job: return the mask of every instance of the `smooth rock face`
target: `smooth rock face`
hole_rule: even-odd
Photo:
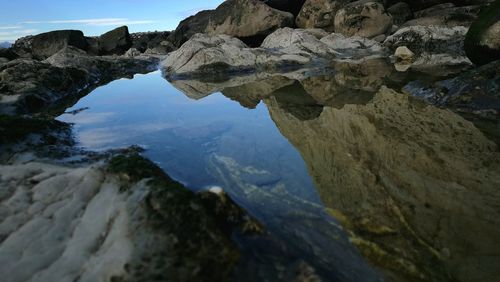
[[[465,38],[465,48],[467,55],[471,60],[473,62],[480,65],[500,59],[500,2],[498,0],[486,9],[479,15],[477,20],[472,24]]]
[[[56,53],[60,50],[67,46],[72,46],[86,51],[87,46],[87,42],[82,32],[77,30],[59,30],[40,34],[32,37],[30,44],[32,55],[37,59],[43,59],[47,58]]]
[[[377,41],[358,36],[347,37],[341,34],[337,33],[333,33],[323,38],[322,37],[321,41],[339,53],[338,57],[351,58],[361,59],[370,56],[385,56],[388,52],[387,48],[378,42]]]
[[[306,0],[300,12],[296,18],[296,25],[301,28],[321,28],[327,31],[332,32],[335,30],[334,21],[337,11],[348,1],[344,0]]]
[[[381,3],[361,0],[356,2],[351,3],[345,6],[337,12],[334,20],[336,32],[349,36],[357,35],[359,36],[371,38],[384,33],[392,26],[392,17],[386,12],[384,7]]]
[[[103,34],[98,38],[99,48],[99,52],[101,55],[118,54],[124,54],[132,45],[132,41],[130,35],[128,31],[128,27],[123,26],[110,31]]]

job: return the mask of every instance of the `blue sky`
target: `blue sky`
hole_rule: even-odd
[[[20,37],[31,34],[36,34],[52,30],[65,29],[80,29],[87,35],[98,35],[121,25],[128,25],[130,32],[161,30],[173,30],[181,20],[201,10],[215,8],[224,0],[91,0],[4,0],[0,0],[0,41],[12,41]]]

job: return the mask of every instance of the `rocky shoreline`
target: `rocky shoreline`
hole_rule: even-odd
[[[166,79],[189,97],[197,100],[217,91],[251,109],[263,100],[280,129],[306,158],[315,158],[309,148],[334,146],[320,141],[307,147],[295,132],[309,132],[312,136],[326,134],[345,146],[334,150],[354,150],[343,142],[336,131],[343,128],[320,121],[323,116],[334,115],[337,119],[378,125],[362,116],[377,117],[376,107],[392,109],[396,119],[406,124],[413,122],[442,122],[447,116],[458,129],[463,122],[472,121],[465,130],[484,145],[476,154],[472,168],[489,154],[494,165],[498,154],[500,101],[500,1],[463,0],[453,4],[442,1],[255,0],[227,0],[216,9],[201,12],[182,21],[174,31],[129,34],[128,27],[121,27],[97,37],[89,37],[76,30],[57,31],[21,38],[9,48],[0,48],[0,199],[0,273],[12,273],[6,281],[59,281],[217,281],[238,280],[233,276],[235,269],[245,269],[240,260],[244,247],[235,243],[235,236],[249,238],[270,236],[262,225],[247,214],[222,191],[195,193],[173,180],[134,148],[96,153],[75,148],[70,126],[53,119],[91,91],[114,80],[160,69]],[[447,272],[463,262],[447,258],[446,251],[421,242],[430,240],[427,233],[414,231],[410,223],[399,220],[384,222],[382,235],[357,221],[356,214],[365,212],[337,205],[332,195],[351,199],[333,188],[341,185],[340,180],[317,177],[317,186],[328,208],[342,223],[361,252],[390,279],[409,281],[447,281],[454,278]],[[408,254],[392,247],[384,235],[405,232],[416,238],[419,252]],[[320,276],[305,262],[280,272],[280,276],[301,281],[321,281]],[[419,117],[413,112],[408,100],[416,98],[436,107]],[[379,212],[395,218],[411,213],[397,204],[383,208],[376,205]],[[323,167],[310,167],[314,173],[328,174],[328,169],[358,179],[332,161]],[[398,195],[388,190],[389,184],[377,182],[375,192],[381,198],[388,195],[397,202]],[[304,91],[298,98],[285,91],[294,84]],[[395,156],[393,161],[413,166],[413,161]],[[393,133],[385,127],[376,137],[383,139]],[[443,158],[466,158],[458,153],[446,152]],[[489,219],[482,218],[476,228],[486,228]],[[484,141],[481,134],[492,137],[496,144]],[[437,132],[426,132],[430,144]],[[456,176],[458,183],[468,183],[468,178]],[[368,163],[378,156],[360,156]],[[408,242],[397,242],[399,249],[406,249]],[[348,159],[334,160],[355,167]],[[429,160],[429,164],[439,167],[439,160]],[[371,166],[357,170],[369,174]],[[491,198],[480,193],[492,207]],[[417,193],[408,196],[413,201],[419,197]],[[484,178],[496,178],[487,171]],[[303,124],[316,119],[309,128]],[[474,279],[463,274],[463,281]],[[486,278],[494,277],[495,273],[486,273]],[[378,221],[375,214],[369,221]],[[422,150],[428,147],[416,144]]]

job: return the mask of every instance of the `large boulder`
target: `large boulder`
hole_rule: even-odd
[[[413,68],[427,69],[434,73],[437,71],[436,67],[453,66],[467,66],[471,64],[465,55],[463,44],[467,28],[462,26],[452,27],[454,28],[435,26],[411,26],[402,28],[385,40],[383,44],[394,51],[399,47],[406,47],[414,54],[413,59]]]
[[[483,64],[500,59],[500,1],[498,0],[496,2],[482,12],[481,13],[478,18],[471,26],[465,38],[465,49],[468,57],[476,64],[482,65]]]
[[[347,0],[306,0],[296,19],[296,25],[301,28],[321,28],[327,31],[334,32],[334,21],[337,11],[343,7]]]
[[[155,48],[163,44],[161,43],[167,41],[171,32],[165,31],[156,31],[154,32],[145,32],[133,33],[130,35],[132,40],[132,48],[134,48],[141,52],[145,52],[148,49]]]
[[[277,10],[269,7],[261,2],[254,0],[228,0],[220,5],[213,13],[207,26],[206,33],[211,34],[227,34],[244,40],[248,38],[259,36],[263,38],[279,28],[293,25],[293,15],[289,13]]]
[[[72,46],[84,50],[87,48],[87,42],[84,35],[81,31],[77,30],[56,30],[58,31],[53,31],[36,35],[32,37],[29,43],[30,45],[28,48],[30,49],[33,57],[37,59],[44,59],[49,57],[56,53],[60,50],[68,46]]]
[[[296,17],[299,13],[306,0],[260,0],[269,6],[275,9],[292,13]]]
[[[214,10],[203,11],[182,21],[176,29],[170,36],[170,41],[179,47],[196,33],[206,33],[214,35],[223,34],[234,36],[253,46],[258,46],[264,38],[278,28],[294,25],[294,18],[291,13],[285,12],[272,8],[257,0],[228,0],[223,3]]]
[[[410,7],[407,3],[403,2],[399,2],[387,8],[387,12],[390,13],[393,18],[393,24],[398,25],[400,25],[408,20],[413,17],[413,14]]]
[[[129,33],[127,26],[122,26],[110,31],[103,34],[98,38],[99,54],[103,55],[118,54],[124,54],[132,45],[132,40]]]
[[[476,18],[480,10],[481,6],[477,5],[456,7],[453,3],[443,3],[414,13],[415,18],[403,24],[403,26],[411,26],[415,25],[426,26],[445,26],[449,27],[458,26],[469,26]]]
[[[352,36],[356,35],[371,38],[386,33],[392,25],[392,19],[391,15],[387,13],[384,7],[380,2],[361,0],[349,4],[345,6],[337,12],[334,21],[335,31],[348,36]]]
[[[398,2],[404,2],[408,4],[414,12],[426,9],[433,6],[452,2],[458,6],[479,5],[483,5],[489,2],[493,2],[495,0],[385,0],[385,3],[388,7]]]

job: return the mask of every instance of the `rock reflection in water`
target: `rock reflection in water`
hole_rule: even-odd
[[[218,91],[247,107],[254,108],[262,98],[281,133],[301,152],[327,213],[339,221],[348,234],[349,239],[360,251],[370,263],[383,271],[388,280],[403,281],[493,281],[500,276],[500,203],[500,156],[497,146],[470,122],[448,110],[437,108],[382,86],[384,84],[404,85],[404,79],[373,62],[368,65],[355,67],[346,65],[332,75],[309,76],[298,74],[267,77],[262,80],[247,77],[246,83],[232,82],[228,88],[224,83],[210,85],[211,91]],[[328,238],[339,243],[338,235],[323,226],[312,224],[313,218],[309,222],[295,223],[293,228],[310,228],[304,234],[300,229],[288,230],[283,223],[273,222],[282,228],[280,232],[297,235],[296,240],[308,241],[319,259],[328,264]],[[236,177],[242,173],[218,171],[229,186],[244,190],[247,201],[267,203],[262,212],[276,213],[276,221],[280,220],[280,208],[283,203],[273,205],[280,197],[256,187],[249,187]],[[305,220],[304,214],[317,214],[321,206],[315,206],[308,211],[307,205],[288,203]],[[235,169],[226,160],[214,157],[212,169]],[[194,85],[199,82],[183,81],[172,84]]]

